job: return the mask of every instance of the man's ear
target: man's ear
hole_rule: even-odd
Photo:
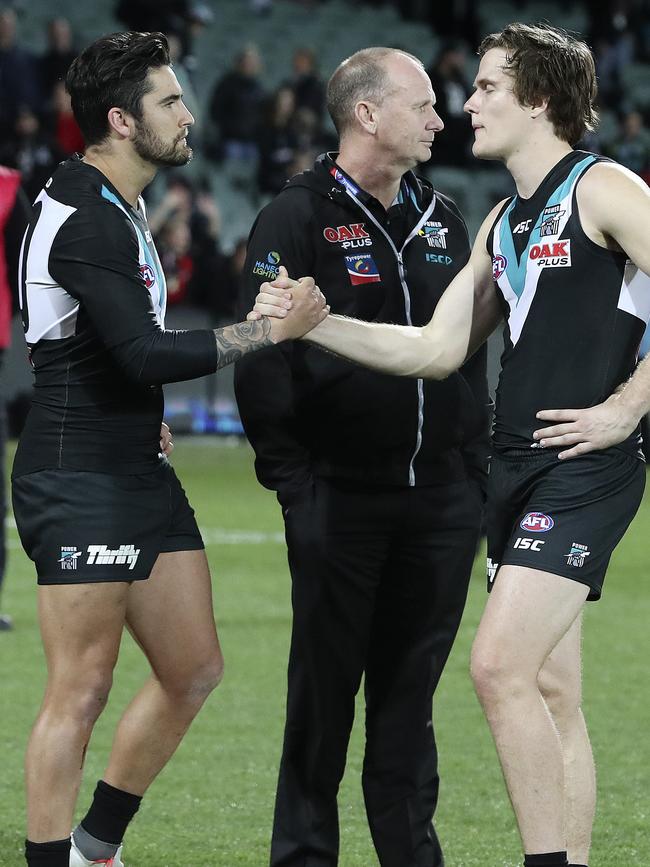
[[[367,100],[363,100],[356,103],[354,112],[356,120],[365,131],[372,135],[376,134],[377,126],[377,106],[373,103]]]
[[[115,132],[120,138],[125,139],[130,138],[134,129],[134,121],[132,116],[124,110],[116,107],[109,108],[107,116],[110,130]]]

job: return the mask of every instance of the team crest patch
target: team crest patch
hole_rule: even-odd
[[[550,206],[544,209],[542,216],[542,220],[539,231],[541,237],[547,237],[557,235],[559,231],[560,218],[567,212],[559,205]]]
[[[496,282],[502,276],[505,271],[507,267],[507,261],[506,257],[500,254],[498,254],[493,257],[492,263],[493,271],[493,278]]]
[[[144,264],[139,267],[139,272],[146,285],[147,289],[151,289],[155,283],[155,276],[153,270],[150,265]]]
[[[435,221],[427,221],[419,231],[418,234],[426,239],[429,246],[440,249],[447,249],[446,238],[448,232],[448,228],[442,226],[442,223]]]
[[[565,555],[567,559],[567,565],[578,568],[582,568],[584,566],[585,560],[591,553],[586,546],[578,543],[572,542],[570,552]]]
[[[370,254],[361,254],[353,256],[345,256],[346,264],[349,277],[352,285],[356,285],[374,282],[380,282],[381,278],[374,260]]]
[[[58,561],[60,565],[61,570],[77,570],[77,561],[82,552],[75,547],[71,546],[62,546],[60,550],[61,555]]]

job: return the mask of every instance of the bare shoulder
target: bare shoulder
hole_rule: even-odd
[[[628,169],[616,163],[603,162],[595,165],[586,172],[577,185],[577,203],[583,228],[588,237],[601,247],[627,249],[624,237],[627,227],[644,220],[646,224],[650,213],[650,190],[643,180]]]
[[[648,186],[643,179],[619,163],[603,162],[594,165],[583,175],[578,184],[579,194],[606,195],[613,190],[621,190],[632,189],[647,190]]]
[[[620,164],[612,162],[599,162],[589,169],[580,180],[577,187],[577,194],[579,206],[608,207],[616,206],[616,198],[624,201],[629,197],[635,199],[640,196],[650,196],[650,190],[642,178]]]

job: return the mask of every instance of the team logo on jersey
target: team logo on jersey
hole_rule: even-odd
[[[585,560],[591,553],[586,546],[578,543],[572,542],[570,552],[566,555],[567,565],[574,567],[581,568],[584,566]]]
[[[559,226],[560,220],[566,212],[559,204],[545,208],[542,215],[542,221],[540,225],[540,237],[547,237],[557,235],[559,231]]]
[[[61,555],[58,561],[60,565],[61,570],[76,570],[78,559],[82,552],[75,547],[67,546],[61,546],[60,551]]]
[[[571,264],[571,255],[570,240],[566,239],[550,243],[536,244],[530,248],[529,259],[541,268],[554,267],[569,267]]]
[[[352,224],[339,226],[335,228],[331,227],[327,227],[323,230],[323,234],[326,240],[330,243],[340,243],[343,249],[368,246],[372,246],[372,240],[364,227],[365,223],[356,223]]]
[[[493,271],[493,278],[496,282],[502,276],[505,271],[507,267],[507,261],[506,257],[501,254],[498,254],[493,257],[492,263]]]
[[[494,582],[498,568],[499,568],[499,562],[494,561],[489,557],[487,559],[487,580],[490,585]]]
[[[381,278],[374,260],[370,254],[361,254],[353,256],[345,256],[347,271],[352,285],[356,285],[374,282],[380,282]]]
[[[447,249],[446,238],[448,232],[448,228],[442,226],[442,223],[435,221],[427,221],[418,232],[420,236],[425,238],[429,246],[441,249]]]
[[[110,549],[105,545],[88,545],[88,557],[86,563],[89,565],[128,565],[129,571],[135,567],[140,553],[140,549],[135,549],[134,545],[130,544],[122,544],[116,549]]]
[[[530,532],[546,532],[553,528],[554,522],[552,518],[544,513],[536,512],[529,512],[520,523],[521,528]]]
[[[449,265],[453,263],[453,258],[448,255],[442,254],[426,253],[425,256],[426,262],[429,263]]]
[[[260,259],[255,262],[252,273],[255,275],[263,277],[267,280],[273,280],[279,275],[279,266],[281,259],[280,254],[276,251],[269,251],[265,259]]]
[[[150,265],[145,263],[139,267],[139,272],[147,288],[150,289],[154,286],[155,282],[155,276],[153,270]]]

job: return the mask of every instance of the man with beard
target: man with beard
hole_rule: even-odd
[[[162,34],[124,33],[98,39],[73,62],[66,81],[75,115],[87,144],[86,154],[63,163],[37,198],[21,251],[20,292],[23,320],[35,375],[36,395],[16,456],[13,472],[14,513],[23,545],[36,566],[39,586],[39,617],[48,670],[47,691],[27,749],[26,774],[28,817],[27,863],[33,867],[77,867],[97,863],[122,867],[120,841],[147,788],[172,755],[204,701],[221,678],[223,663],[213,616],[210,577],[203,544],[191,507],[166,457],[172,448],[168,427],[162,424],[162,383],[206,375],[254,350],[303,334],[325,315],[323,298],[310,280],[304,282],[302,310],[287,329],[266,321],[188,332],[165,331],[165,281],[146,221],[141,193],[160,165],[185,165],[193,155],[186,139],[192,119],[169,61],[167,42]],[[106,772],[97,785],[92,806],[70,840],[70,832],[84,757],[94,723],[105,706],[125,624],[146,655],[153,673],[119,722]]]

